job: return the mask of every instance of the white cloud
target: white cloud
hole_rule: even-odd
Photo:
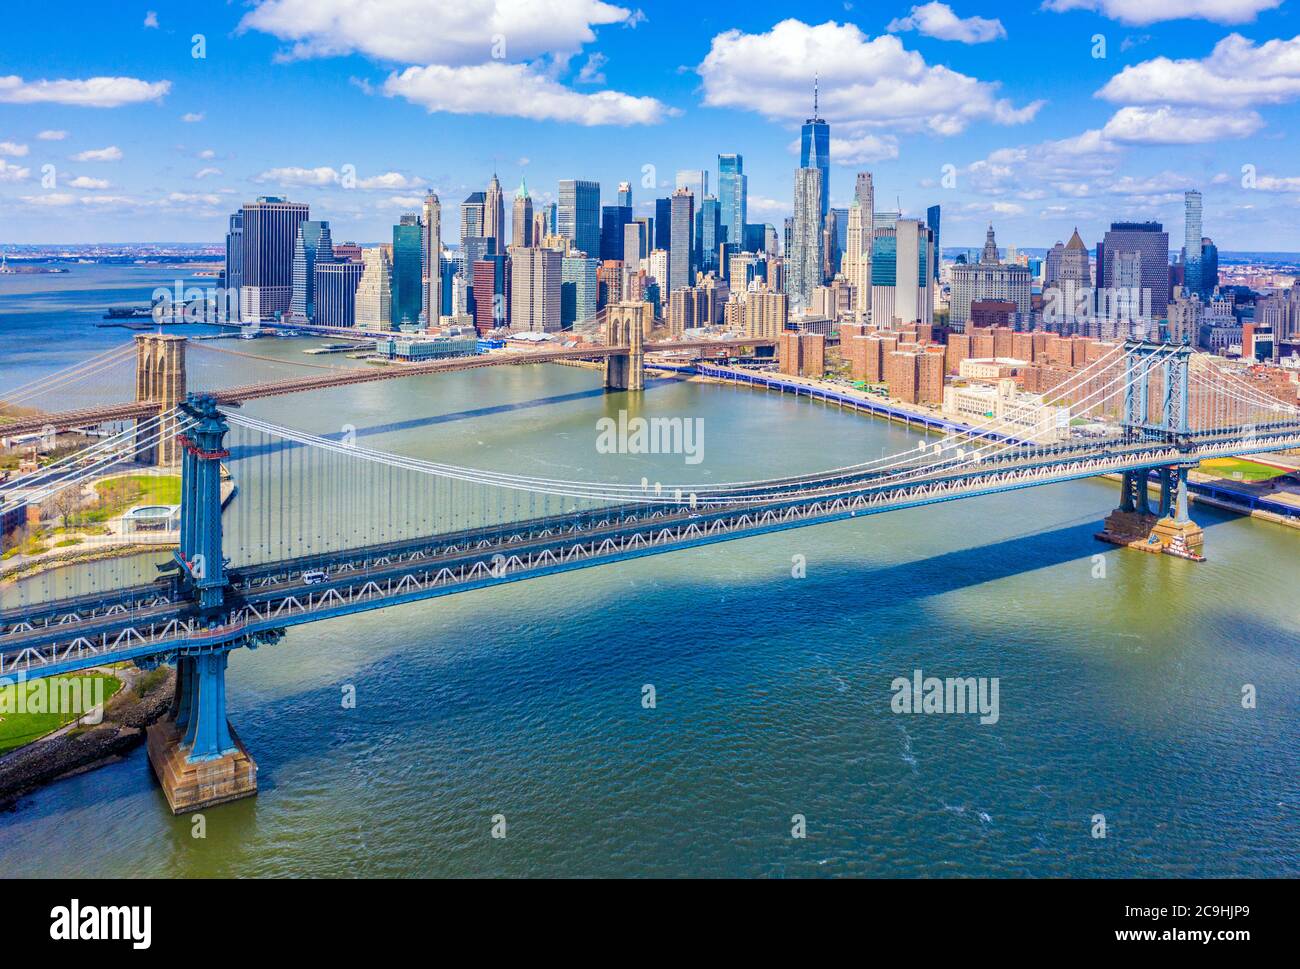
[[[588,126],[605,125],[654,124],[677,112],[653,97],[637,97],[610,90],[584,94],[571,90],[529,66],[495,61],[479,65],[463,67],[429,66],[408,68],[387,78],[382,89],[388,96],[400,96],[433,112],[440,111],[456,114],[486,114],[522,117],[540,121],[570,122]]]
[[[64,130],[43,130],[37,135],[38,139],[48,141],[60,141],[68,138],[68,132]]]
[[[195,123],[203,121],[204,117],[204,113],[198,113],[190,112],[182,115],[181,120],[186,123]]]
[[[275,183],[285,187],[319,187],[335,184],[339,181],[339,173],[331,167],[323,166],[311,169],[296,167],[284,167],[271,169],[256,176],[253,181],[265,183]]]
[[[221,169],[213,167],[205,167],[196,172],[193,177],[196,179],[203,179],[209,177],[223,174]]]
[[[432,111],[510,116],[593,125],[654,123],[674,112],[656,99],[606,91],[580,95],[556,79],[567,69],[570,59],[596,37],[594,27],[621,23],[633,27],[645,20],[644,14],[597,0],[460,0],[431,11],[428,0],[368,0],[363,5],[350,0],[263,0],[240,21],[239,30],[260,30],[292,43],[280,59],[297,59],[358,53],[410,67],[390,74],[383,86],[384,94],[401,96]],[[580,83],[602,84],[604,56],[594,52],[576,77]],[[352,81],[369,94],[374,88],[363,78]]]
[[[1258,190],[1289,193],[1300,192],[1300,176],[1291,176],[1281,177],[1264,175],[1257,177],[1255,185]]]
[[[110,184],[108,180],[89,177],[87,176],[79,176],[68,182],[68,186],[72,188],[101,190],[108,188]]]
[[[1103,128],[1103,136],[1112,141],[1131,144],[1201,144],[1248,137],[1264,126],[1264,121],[1257,112],[1219,112],[1206,110],[1161,106],[1129,106],[1119,109]]]
[[[94,77],[82,80],[69,79],[26,81],[16,75],[0,76],[0,103],[54,103],[76,106],[108,108],[161,99],[170,91],[171,81],[148,82],[130,77]]]
[[[83,205],[102,208],[130,206],[136,204],[135,200],[127,196],[109,195],[84,195],[80,200]]]
[[[356,183],[360,189],[385,190],[391,191],[421,187],[425,184],[423,180],[415,177],[409,177],[398,172],[389,172],[361,179]]]
[[[74,161],[85,162],[110,162],[120,160],[123,156],[121,149],[116,146],[109,146],[104,148],[83,151],[72,156]]]
[[[29,147],[25,144],[21,144],[5,141],[7,142],[0,142],[0,156],[15,157],[21,157],[26,156],[29,152]]]
[[[607,81],[602,69],[607,62],[607,57],[599,52],[593,52],[589,56],[577,75],[578,83],[595,84],[603,84]]]
[[[1274,39],[1257,46],[1253,42],[1234,32],[1218,42],[1209,56],[1202,60],[1157,58],[1127,67],[1113,78],[1097,93],[1098,97],[1123,104],[1180,104],[1222,108],[1284,103],[1300,97],[1300,35],[1290,40]]]
[[[956,41],[966,44],[977,44],[1005,38],[1008,34],[1000,20],[973,16],[965,19],[958,17],[949,5],[936,1],[912,7],[908,16],[892,20],[886,28],[890,33],[917,30],[920,34],[938,39]]]
[[[286,0],[264,0],[242,18],[238,29],[261,31],[293,44],[286,57],[303,58],[359,53],[396,63],[462,66],[481,63],[492,58],[495,39],[502,37],[508,59],[525,60],[556,53],[574,53],[595,39],[594,27],[627,22],[636,17],[632,11],[597,0],[464,0],[435,6],[424,0]]]
[[[830,151],[832,160],[841,165],[857,165],[885,160],[895,159],[899,157],[899,148],[897,139],[889,135],[878,135],[867,133],[860,136],[846,139],[831,138]],[[794,146],[798,149],[798,141]]]
[[[1254,21],[1259,12],[1274,9],[1281,5],[1282,0],[1043,0],[1042,9],[1058,12],[1077,10],[1095,11],[1109,18],[1131,25],[1148,25],[1153,23],[1182,19],[1200,19],[1222,24],[1236,24]]]
[[[756,110],[773,119],[796,121],[806,118],[810,112],[814,73],[821,76],[821,114],[851,133],[863,126],[888,124],[897,129],[925,129],[944,135],[960,133],[971,121],[986,120],[1001,124],[1020,124],[1032,120],[1044,102],[1037,101],[1019,108],[997,95],[999,84],[981,81],[939,65],[928,65],[919,53],[906,50],[897,35],[868,38],[855,25],[830,22],[815,26],[789,18],[762,34],[746,34],[736,28],[714,36],[709,53],[697,69],[702,78],[706,106]]]
[[[157,13],[151,10],[147,12],[143,25],[146,28],[151,28],[156,29],[160,27],[159,23]]]
[[[4,159],[0,158],[0,183],[13,183],[26,180],[30,174],[30,168],[17,166],[6,162]]]
[[[60,207],[75,204],[77,197],[66,193],[48,193],[43,195],[33,196],[21,196],[22,201],[30,205],[37,206]]]
[[[378,202],[377,207],[384,209],[418,210],[423,205],[423,199],[418,196],[391,196]]]
[[[198,152],[196,156],[200,159],[206,160],[210,160],[216,157],[216,152],[212,149],[206,149]]]

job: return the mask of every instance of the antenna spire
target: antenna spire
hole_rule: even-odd
[[[813,119],[817,120],[819,116],[818,113],[819,87],[819,72],[815,72],[814,89],[814,104]]]

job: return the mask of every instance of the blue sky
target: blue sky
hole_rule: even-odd
[[[79,3],[10,5],[0,43],[0,242],[217,241],[227,213],[260,193],[311,202],[313,217],[330,220],[336,240],[378,241],[430,186],[443,198],[445,239],[453,242],[459,202],[496,171],[509,190],[525,176],[535,197],[552,198],[561,177],[597,178],[610,198],[619,180],[631,180],[639,210],[670,190],[677,169],[716,168],[717,152],[742,152],[750,179],[750,220],[778,224],[789,211],[799,123],[810,109],[812,73],[821,71],[822,115],[832,124],[832,202],[846,205],[858,169],[875,173],[877,208],[943,206],[943,244],[978,246],[991,219],[1002,244],[1046,247],[1078,227],[1090,246],[1113,218],[1158,218],[1180,239],[1183,189],[1205,192],[1205,230],[1223,249],[1299,249],[1300,0],[954,0],[949,4],[834,2],[707,4],[654,0],[619,5],[593,0],[260,0],[251,2]]]

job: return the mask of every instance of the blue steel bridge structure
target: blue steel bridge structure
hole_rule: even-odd
[[[992,418],[903,452],[816,473],[744,482],[703,485],[561,480],[450,465],[363,447],[253,418],[207,394],[189,394],[179,406],[124,433],[123,439],[152,446],[166,437],[180,450],[182,496],[179,544],[153,578],[99,562],[89,587],[42,586],[44,594],[12,595],[0,624],[0,676],[36,678],[123,661],[177,666],[177,694],[168,720],[150,729],[150,757],[175,812],[254,793],[256,767],[226,720],[225,668],[231,650],[274,644],[293,626],[543,576],[790,529],[1102,475],[1122,477],[1119,515],[1167,537],[1199,534],[1188,514],[1188,472],[1203,461],[1300,447],[1300,411],[1269,396],[1239,374],[1185,346],[1128,341],[1073,376],[1055,392],[1069,406],[1053,435],[1030,434],[1033,420]],[[37,501],[97,474],[94,453],[42,470]],[[87,450],[112,453],[111,437]],[[1160,484],[1154,506],[1148,482]]]

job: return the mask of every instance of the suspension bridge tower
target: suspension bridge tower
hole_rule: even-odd
[[[159,417],[172,412],[186,398],[186,337],[160,334],[136,334],[135,400],[158,405]],[[175,434],[175,417],[165,417],[161,425],[148,434],[140,434],[137,457],[142,463],[172,466],[180,462],[181,449]],[[156,443],[149,443],[150,438],[156,438]]]
[[[1140,468],[1123,473],[1120,506],[1107,517],[1103,531],[1098,537],[1113,543],[1157,553],[1161,552],[1195,560],[1203,560],[1204,531],[1191,520],[1189,510],[1188,473],[1199,463],[1194,459],[1158,466]],[[1189,387],[1192,347],[1129,340],[1125,347],[1126,380],[1122,422],[1126,435],[1133,440],[1176,445],[1180,451],[1190,451]],[[1159,491],[1157,507],[1151,507],[1151,474],[1156,473]]]
[[[617,303],[607,308],[605,340],[609,347],[629,347],[628,353],[612,355],[606,358],[605,369],[605,387],[612,390],[639,391],[644,390],[644,341],[648,303]]]
[[[148,756],[174,814],[180,814],[256,794],[258,767],[227,720],[225,675],[230,651],[278,641],[284,633],[280,629],[251,633],[232,627],[226,597],[228,583],[222,533],[221,464],[228,455],[223,443],[228,427],[211,396],[190,395],[180,407],[189,427],[178,438],[182,471],[181,532],[179,547],[169,568],[182,596],[190,601],[191,613],[206,630],[168,656],[150,658],[174,662],[177,668],[175,697],[167,718],[147,728]]]

